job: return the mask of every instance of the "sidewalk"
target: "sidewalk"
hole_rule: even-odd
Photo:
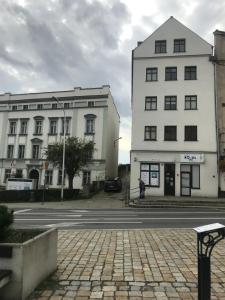
[[[134,300],[155,299],[159,300],[172,299],[197,299],[197,278],[196,235],[192,230],[178,229],[148,229],[146,230],[77,230],[59,231],[58,252],[58,271],[45,281],[35,290],[29,299],[49,300],[95,300],[99,299],[110,300]],[[221,241],[213,250],[211,263],[212,267],[212,300],[218,299],[225,299],[225,241]]]
[[[11,208],[38,208],[67,209],[105,209],[109,208],[120,209],[125,208],[125,196],[123,192],[121,193],[106,193],[102,191],[89,199],[84,199],[68,201],[47,202],[41,203],[43,202],[35,202],[13,203],[2,203],[0,204],[6,205]]]

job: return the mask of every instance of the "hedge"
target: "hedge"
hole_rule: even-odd
[[[0,203],[15,202],[27,202],[32,201],[39,202],[43,201],[43,193],[44,195],[44,201],[60,201],[61,197],[61,189],[50,189],[42,190],[44,189],[40,189],[36,190],[8,190],[0,191]],[[78,199],[79,195],[79,189],[74,189],[70,190],[65,188],[64,193],[64,199],[67,200],[71,200]]]

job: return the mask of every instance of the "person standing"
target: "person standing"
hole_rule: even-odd
[[[144,199],[145,197],[145,185],[144,181],[140,178],[138,179],[139,181],[139,187],[140,195],[140,199]]]

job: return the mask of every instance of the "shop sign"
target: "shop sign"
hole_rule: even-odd
[[[187,163],[204,163],[204,154],[197,154],[191,153],[187,153],[185,154],[181,154],[180,157],[180,162]]]

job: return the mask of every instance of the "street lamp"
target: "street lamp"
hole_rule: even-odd
[[[120,137],[114,140],[114,148],[115,146],[115,142],[123,138],[121,137]]]
[[[65,124],[66,126],[66,120],[65,111],[63,107],[63,106],[62,102],[61,104],[58,98],[54,96],[51,98],[53,99],[60,105],[62,109],[64,114],[63,129],[63,154],[62,171],[62,175],[61,192],[61,201],[63,201],[64,193],[64,180],[65,164],[65,133],[66,129]]]

